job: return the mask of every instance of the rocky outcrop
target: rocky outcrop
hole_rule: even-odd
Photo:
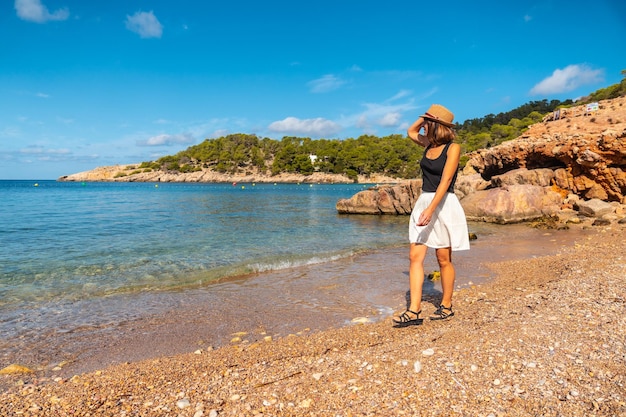
[[[350,183],[355,182],[344,175],[337,174],[315,173],[308,175],[285,173],[274,175],[256,172],[235,174],[217,172],[209,169],[204,169],[200,171],[185,173],[154,170],[141,170],[135,163],[126,165],[119,165],[99,167],[92,170],[73,174],[61,177],[58,181],[87,182],[193,182],[216,183],[302,183]],[[359,176],[358,183],[397,183],[396,179],[380,175]]]
[[[336,207],[339,214],[388,214],[401,215],[410,214],[415,203],[421,192],[421,180],[410,180],[397,185],[375,186],[370,189],[361,191],[348,199],[342,199],[337,202]]]
[[[616,201],[625,203],[626,187],[626,97],[599,102],[599,110],[590,113],[585,111],[585,106],[580,106],[568,109],[560,119],[538,123],[532,126],[519,138],[489,149],[480,150],[470,154],[463,172],[467,174],[478,173],[487,181],[513,170],[523,168],[534,172],[541,168],[543,172],[537,174],[546,178],[546,168],[554,172],[550,182],[561,188],[586,199],[595,198],[606,201]]]

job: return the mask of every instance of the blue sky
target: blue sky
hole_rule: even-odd
[[[532,100],[576,98],[620,81],[626,64],[626,7],[623,1],[451,1],[446,2],[345,0],[283,1],[47,0],[2,0],[0,7],[0,179],[52,179],[101,166],[147,161],[172,154],[205,140],[231,133],[247,133],[278,139],[287,136],[338,139],[367,135],[405,134],[407,126],[432,103],[445,104],[461,121],[507,111]]]

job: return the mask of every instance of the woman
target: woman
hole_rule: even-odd
[[[410,286],[410,305],[403,313],[394,315],[393,320],[397,327],[402,327],[421,324],[424,320],[420,318],[422,291],[424,276],[424,262],[428,247],[434,248],[440,269],[443,295],[440,305],[430,318],[432,320],[443,320],[453,316],[452,300],[455,278],[455,269],[452,263],[452,250],[469,250],[469,238],[465,214],[458,199],[454,193],[454,189],[460,157],[460,145],[453,143],[456,134],[452,129],[454,114],[441,105],[433,104],[426,113],[417,119],[408,129],[408,136],[417,144],[426,148],[421,163],[422,173],[422,192],[412,211],[409,228],[410,254],[409,282]],[[423,128],[424,134],[419,133]]]

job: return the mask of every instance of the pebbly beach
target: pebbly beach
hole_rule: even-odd
[[[127,361],[71,375],[5,371],[1,377],[4,390],[0,395],[0,416],[61,416],[219,416],[230,415],[323,416],[410,415],[535,416],[617,416],[626,413],[626,321],[623,316],[626,298],[626,235],[623,224],[611,224],[577,236],[567,245],[558,245],[546,254],[499,261],[486,259],[483,265],[493,277],[483,283],[469,283],[455,291],[455,318],[402,329],[393,328],[388,316],[375,320],[355,316],[350,324],[318,330],[311,326],[282,337],[263,336],[250,341],[245,332],[233,334],[230,343],[214,348],[205,345],[191,352]],[[425,315],[435,309],[436,299],[425,294]]]

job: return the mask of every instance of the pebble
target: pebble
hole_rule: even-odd
[[[435,352],[434,349],[430,348],[427,349],[422,351],[422,355],[427,356],[433,356]]]
[[[178,400],[176,403],[176,404],[178,408],[182,409],[186,408],[190,406],[190,402],[188,398],[183,398],[185,399]]]
[[[35,372],[31,369],[27,367],[21,365],[15,364],[11,364],[0,370],[0,375],[21,374],[25,374],[32,373]]]
[[[371,322],[371,320],[369,318],[365,317],[359,317],[351,319],[351,322],[357,324],[362,324]]]

